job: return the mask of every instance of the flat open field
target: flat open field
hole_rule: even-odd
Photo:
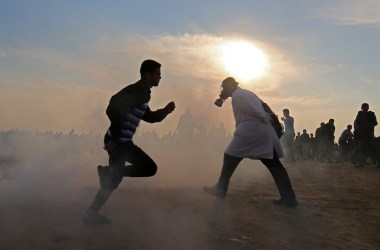
[[[155,177],[140,179],[124,179],[119,189],[115,191],[101,212],[114,221],[107,225],[86,225],[82,223],[82,216],[97,190],[95,168],[89,177],[94,179],[93,185],[63,185],[64,181],[47,185],[28,183],[22,186],[10,180],[0,182],[0,249],[182,249],[369,249],[380,249],[380,170],[374,166],[356,168],[349,164],[332,164],[301,161],[292,164],[284,163],[290,176],[300,204],[297,208],[280,207],[272,204],[272,199],[278,198],[274,183],[268,171],[257,160],[254,166],[247,166],[244,160],[232,178],[229,193],[225,200],[219,200],[204,193],[198,181],[193,185],[161,185],[160,180],[160,171]],[[219,171],[216,167],[215,175],[205,181],[204,185],[212,185]]]

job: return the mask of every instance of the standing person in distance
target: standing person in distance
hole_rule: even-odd
[[[286,155],[289,159],[290,163],[295,161],[294,148],[294,144],[293,146],[295,135],[294,123],[294,119],[291,115],[290,117],[290,113],[289,109],[283,109],[283,115],[285,116],[281,117],[281,119],[284,123],[284,132],[283,137],[282,139],[285,145],[285,149]]]
[[[241,160],[245,158],[258,159],[266,166],[272,175],[277,186],[281,198],[273,201],[275,204],[293,207],[298,205],[289,177],[279,158],[283,156],[283,152],[277,135],[271,124],[271,114],[264,111],[263,102],[257,95],[250,91],[239,87],[234,78],[229,77],[222,81],[220,98],[214,103],[220,107],[228,97],[232,97],[232,107],[234,116],[236,123],[236,129],[234,133],[234,137],[225,151],[222,168],[218,182],[214,186],[208,187],[204,187],[205,192],[219,198],[224,199],[227,193],[230,179]]]
[[[359,137],[359,150],[360,148],[359,161],[356,167],[362,167],[366,165],[366,161],[371,157],[373,161],[376,157],[375,146],[375,140],[374,129],[378,124],[377,119],[375,113],[369,110],[369,104],[364,102],[361,106],[361,111],[358,111],[357,115],[354,122],[354,126],[356,131],[354,135]],[[380,166],[379,159],[377,159],[378,166]]]
[[[104,148],[107,152],[109,156],[109,166],[98,166],[98,173],[100,181],[100,189],[84,215],[83,222],[87,224],[103,224],[112,222],[107,218],[98,214],[98,212],[114,190],[116,189],[124,177],[149,177],[155,175],[157,170],[157,165],[146,153],[133,142],[133,137],[138,126],[141,120],[151,123],[160,122],[175,109],[175,102],[170,102],[162,109],[151,111],[148,104],[151,97],[151,87],[158,87],[161,77],[161,64],[153,60],[146,60],[141,64],[140,71],[141,79],[135,83],[127,86],[113,96],[110,100],[106,113],[109,118],[111,124],[105,135],[104,142]],[[132,165],[124,165],[126,161]]]

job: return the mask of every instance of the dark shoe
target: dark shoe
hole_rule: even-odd
[[[277,205],[287,206],[290,207],[294,207],[298,206],[298,201],[295,199],[289,200],[283,199],[279,199],[277,200],[273,200],[273,203]]]
[[[205,192],[213,196],[215,196],[221,199],[224,199],[225,198],[225,194],[218,188],[217,184],[211,187],[204,186],[203,189]]]
[[[95,212],[88,210],[85,215],[83,219],[83,223],[88,224],[108,224],[112,222],[112,221],[107,218],[107,217],[100,215],[96,212]]]

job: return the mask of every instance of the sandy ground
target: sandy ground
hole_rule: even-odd
[[[108,225],[86,225],[82,223],[83,213],[97,190],[95,185],[86,187],[72,187],[65,190],[55,190],[51,185],[51,192],[44,195],[27,195],[21,199],[11,195],[2,194],[0,206],[0,249],[176,249],[358,249],[380,249],[380,170],[374,166],[356,168],[349,164],[333,164],[309,162],[298,162],[294,164],[285,164],[293,183],[300,205],[296,208],[279,207],[272,204],[272,200],[278,196],[273,182],[267,171],[262,165],[255,167],[241,165],[233,177],[228,196],[224,201],[204,194],[201,185],[164,187],[160,187],[146,180],[137,185],[128,183],[128,179],[124,181],[101,211],[114,221]]]

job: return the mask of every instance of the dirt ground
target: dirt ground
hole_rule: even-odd
[[[163,249],[167,250],[176,249],[235,249],[380,249],[380,170],[374,166],[356,168],[349,164],[332,164],[301,161],[293,164],[285,163],[300,204],[297,208],[290,208],[273,205],[272,200],[278,198],[274,183],[268,172],[262,165],[255,167],[241,165],[231,180],[229,193],[225,200],[219,200],[204,193],[201,185],[186,186],[158,186],[145,180],[136,185],[137,181],[125,180],[112,196],[101,212],[114,221],[110,225],[86,225],[82,223],[83,213],[96,192],[96,186],[80,187],[75,186],[55,191],[53,184],[50,188],[50,192],[44,195],[31,194],[22,198],[2,193],[0,205],[0,249]],[[28,189],[20,191],[28,193]]]

